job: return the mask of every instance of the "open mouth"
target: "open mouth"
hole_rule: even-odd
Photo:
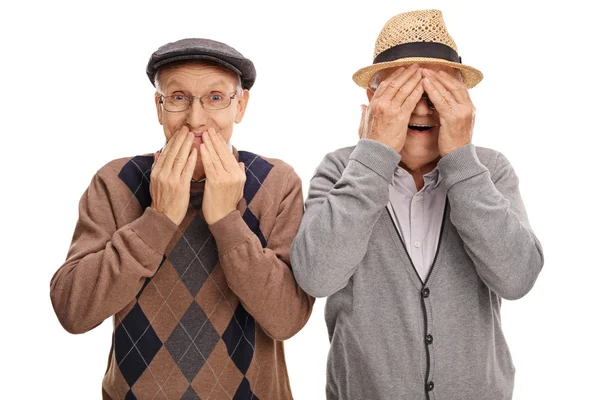
[[[434,127],[430,125],[414,124],[409,124],[408,126],[409,130],[413,131],[413,133],[426,133],[430,131],[430,130]]]

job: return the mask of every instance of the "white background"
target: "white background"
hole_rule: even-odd
[[[244,121],[234,129],[233,144],[238,148],[287,161],[302,178],[305,197],[313,171],[327,152],[356,143],[361,104],[367,100],[364,92],[351,81],[352,73],[371,62],[374,42],[385,21],[397,13],[417,9],[440,7],[465,63],[483,70],[485,78],[471,93],[478,112],[473,143],[502,151],[513,164],[521,180],[521,191],[532,225],[545,250],[546,263],[535,287],[525,298],[503,305],[503,326],[517,369],[514,399],[598,399],[599,318],[598,203],[598,64],[586,54],[598,48],[597,19],[583,2],[573,1],[541,6],[528,1],[491,3],[480,1],[367,1],[354,3],[310,2],[261,4],[257,2],[140,2],[26,2],[0,6],[1,59],[0,128],[4,145],[0,151],[2,230],[2,271],[0,285],[2,328],[2,381],[0,398],[99,399],[111,338],[110,321],[83,335],[70,335],[58,324],[49,300],[49,280],[65,258],[76,221],[78,201],[96,170],[112,159],[156,151],[165,139],[156,119],[152,87],[144,72],[149,55],[163,43],[186,37],[207,37],[228,43],[253,60],[259,74]],[[285,345],[292,390],[296,399],[324,399],[325,373],[328,342],[323,313],[324,299],[318,299],[308,325]],[[129,108],[116,107],[111,100],[114,94],[126,95],[132,100]]]

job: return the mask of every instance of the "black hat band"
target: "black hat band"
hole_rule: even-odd
[[[445,60],[457,63],[462,63],[461,57],[458,54],[454,49],[444,44],[436,42],[412,42],[398,45],[390,48],[382,52],[374,59],[373,64],[398,60],[402,58],[416,57],[444,59]]]

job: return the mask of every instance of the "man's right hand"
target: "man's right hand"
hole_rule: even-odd
[[[189,205],[190,193],[190,182],[197,162],[197,152],[195,148],[191,150],[193,144],[194,136],[185,125],[172,136],[160,154],[155,154],[155,161],[152,169],[150,183],[150,193],[152,200],[151,207],[169,217],[171,221],[178,225],[183,221]]]
[[[399,154],[405,143],[410,117],[424,91],[421,81],[422,77],[422,70],[416,63],[407,68],[401,67],[381,83],[372,97],[368,106],[362,105],[362,117],[358,136],[362,139],[372,139],[391,147]]]

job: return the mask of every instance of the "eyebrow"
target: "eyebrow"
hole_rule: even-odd
[[[220,78],[218,79],[213,81],[209,81],[209,83],[205,86],[212,90],[215,86],[226,86],[230,83],[232,83],[224,79]],[[169,80],[166,85],[167,92],[169,90],[173,90],[172,87],[179,88],[183,87],[184,85],[182,83],[175,79],[171,80]],[[181,91],[180,89],[176,89],[173,91]]]

